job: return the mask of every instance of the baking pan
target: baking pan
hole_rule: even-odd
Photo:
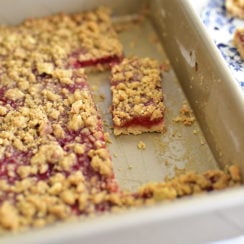
[[[122,189],[133,190],[137,189],[141,184],[152,181],[161,181],[167,177],[172,177],[180,171],[191,170],[202,172],[209,169],[222,168],[232,163],[239,165],[244,175],[244,165],[242,160],[244,156],[244,135],[243,131],[244,117],[244,98],[230,74],[219,54],[186,0],[120,1],[95,1],[69,0],[37,1],[23,0],[19,1],[11,0],[0,2],[0,22],[10,24],[15,24],[27,17],[39,17],[62,11],[69,12],[80,11],[93,8],[99,5],[106,5],[112,7],[114,14],[114,24],[118,25],[133,20],[137,22],[119,33],[119,37],[125,48],[126,56],[136,55],[142,57],[148,56],[156,59],[163,63],[170,61],[172,69],[163,73],[163,87],[167,111],[165,122],[168,131],[163,135],[155,134],[146,134],[135,136],[127,136],[113,137],[111,130],[111,116],[109,110],[111,103],[109,87],[109,73],[90,74],[89,79],[98,108],[103,118],[106,131],[110,134],[111,142],[109,146],[113,161],[116,177]],[[177,242],[177,238],[173,233],[179,230],[179,225],[184,226],[185,231],[194,230],[194,233],[204,234],[204,229],[197,228],[193,220],[197,219],[198,223],[205,220],[206,216],[213,216],[214,210],[240,204],[244,199],[244,192],[243,187],[194,197],[128,212],[100,217],[84,221],[80,220],[70,223],[64,223],[12,236],[3,236],[0,240],[3,243],[133,243],[138,242],[142,243],[166,241]],[[189,128],[172,120],[179,115],[179,111],[183,103],[189,103],[195,114],[197,121]],[[147,7],[148,16],[142,20],[138,21],[138,14]],[[146,150],[138,150],[137,145],[142,140],[146,146]]]

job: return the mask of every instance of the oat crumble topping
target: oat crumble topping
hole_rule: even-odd
[[[109,199],[110,194],[117,191],[118,186],[115,181],[110,157],[106,148],[101,119],[93,101],[84,70],[71,63],[73,59],[79,62],[92,59],[99,59],[109,55],[121,55],[122,49],[112,29],[107,9],[100,8],[95,11],[72,15],[61,14],[41,19],[30,19],[18,26],[0,28],[0,63],[1,69],[0,98],[0,229],[15,231],[24,229],[28,227],[39,227],[78,215],[104,211],[111,209],[113,198]],[[78,56],[74,56],[73,51],[77,52]],[[104,44],[111,41],[109,46]],[[86,41],[85,34],[89,37]]]

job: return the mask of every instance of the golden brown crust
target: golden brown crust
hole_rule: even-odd
[[[164,128],[163,121],[165,107],[164,107],[160,73],[159,65],[157,61],[149,58],[140,58],[135,57],[131,58],[126,58],[119,64],[112,66],[112,73],[111,85],[112,97],[112,111],[114,127],[114,132],[116,135],[123,134],[139,134],[145,132],[163,132]]]

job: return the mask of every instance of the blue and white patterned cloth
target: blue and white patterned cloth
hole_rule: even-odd
[[[210,0],[207,5],[203,10],[201,14],[201,18],[204,24],[207,28],[210,35],[213,39],[219,50],[224,58],[227,62],[235,79],[240,85],[244,92],[244,60],[241,59],[239,54],[236,49],[233,45],[232,41],[234,32],[237,27],[244,27],[244,20],[239,19],[228,15],[225,8],[224,4],[224,0]]]

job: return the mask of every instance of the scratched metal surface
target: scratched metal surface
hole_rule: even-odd
[[[172,177],[183,170],[192,170],[200,172],[210,169],[217,168],[218,166],[208,146],[197,121],[191,126],[186,126],[181,123],[177,123],[172,120],[179,115],[180,108],[187,99],[172,68],[170,71],[162,73],[163,79],[163,87],[164,99],[166,107],[165,118],[165,124],[167,129],[164,134],[152,133],[146,133],[142,135],[133,135],[113,136],[112,129],[111,115],[109,109],[111,105],[111,96],[109,84],[109,73],[95,74],[89,76],[89,80],[94,91],[94,97],[104,120],[105,129],[110,135],[111,141],[108,145],[112,156],[115,171],[118,182],[123,189],[130,190],[134,190],[144,183],[152,181],[161,181],[168,177]],[[161,63],[166,62],[168,59],[154,27],[149,19],[147,18],[136,24],[128,25],[126,29],[119,33],[119,37],[124,47],[126,56],[150,57],[156,59]],[[130,16],[116,19],[116,23],[128,23]],[[144,142],[146,146],[145,150],[138,150],[137,145],[140,141]],[[135,19],[135,16],[130,17]]]

